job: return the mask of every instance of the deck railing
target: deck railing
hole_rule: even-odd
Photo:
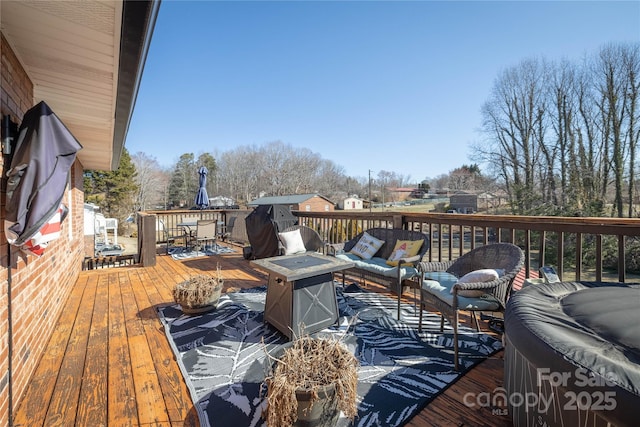
[[[196,219],[221,221],[225,224],[229,224],[233,223],[233,227],[230,228],[230,240],[237,242],[248,243],[248,238],[246,231],[244,218],[253,210],[241,210],[237,209],[225,210],[207,210],[191,210],[145,211],[145,214],[152,214],[156,216],[156,222],[161,222],[166,229],[176,229],[180,223],[187,218]],[[156,227],[156,242],[162,242],[164,238],[162,228],[158,224]],[[232,222],[231,218],[236,218]]]
[[[325,241],[333,243],[345,241],[361,231],[374,227],[388,227],[403,228],[420,231],[431,237],[431,248],[426,256],[429,261],[451,260],[479,245],[495,242],[511,242],[522,248],[525,253],[525,263],[527,274],[543,265],[550,265],[555,268],[561,280],[630,281],[640,281],[640,276],[626,273],[625,260],[629,257],[640,257],[640,253],[629,252],[628,248],[640,239],[640,219],[565,217],[555,217],[466,214],[420,213],[384,211],[364,212],[360,211],[309,212],[295,211],[301,223],[317,230]],[[230,240],[248,244],[244,218],[251,210],[205,210],[201,211],[149,211],[170,226],[175,226],[183,215],[195,213],[205,219],[215,219],[227,222],[232,215],[236,217]],[[605,269],[603,262],[605,258],[614,258],[615,267]]]

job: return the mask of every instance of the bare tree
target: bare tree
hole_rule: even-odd
[[[278,141],[273,142],[261,147],[259,160],[261,181],[265,188],[269,188],[268,193],[275,196],[291,194],[290,188],[287,187],[290,180],[290,176],[293,172],[287,168],[291,163],[291,150],[287,150],[284,143]]]
[[[320,155],[306,148],[292,149],[289,160],[291,163],[287,166],[291,168],[290,178],[291,180],[290,185],[293,190],[290,194],[302,194],[319,192],[317,187],[320,182],[320,175],[322,164],[322,159]]]
[[[628,80],[628,84],[625,107],[628,112],[627,114],[629,119],[627,136],[629,143],[629,152],[628,201],[629,207],[628,214],[629,218],[635,215],[633,209],[635,200],[634,196],[636,181],[636,155],[640,138],[640,108],[639,104],[640,100],[640,46],[635,46],[628,46],[623,53],[623,61]]]
[[[490,99],[482,108],[484,133],[488,136],[486,147],[476,147],[477,154],[494,165],[507,190],[514,213],[529,213],[536,204],[537,193],[535,172],[539,166],[540,145],[544,144],[545,124],[543,119],[547,107],[544,97],[543,85],[544,79],[544,64],[537,60],[525,60],[517,66],[504,71],[496,81]]]
[[[624,186],[626,181],[631,188],[628,194],[629,215],[632,211],[633,193],[633,179],[635,160],[635,154],[638,138],[638,119],[637,114],[639,61],[638,56],[638,46],[620,45],[611,44],[602,48],[595,63],[595,68],[598,91],[602,100],[600,107],[604,137],[609,144],[611,166],[615,191],[612,215],[624,216]],[[625,157],[630,161],[625,163]]]
[[[163,171],[155,157],[150,156],[142,152],[138,152],[132,156],[132,161],[136,169],[137,174],[134,179],[139,191],[135,194],[134,207],[135,210],[146,210],[154,207],[160,204],[165,205],[167,173]]]
[[[357,181],[347,176],[343,167],[336,165],[332,160],[323,159],[318,166],[316,177],[317,188],[315,187],[318,193],[324,195],[337,203],[338,197],[343,198],[353,194],[357,194],[364,195],[362,185],[359,185]]]
[[[337,192],[342,190],[342,183],[346,183],[344,171],[332,162],[324,159],[318,154],[306,148],[295,148],[278,140],[259,147],[251,146],[242,146],[222,154],[218,162],[218,175],[221,191],[240,202],[246,202],[262,195],[278,195],[312,193],[318,193],[330,198]]]
[[[578,111],[576,135],[578,139],[577,148],[579,174],[583,187],[587,214],[597,216],[602,214],[606,192],[609,168],[607,159],[607,153],[604,147],[603,139],[599,137],[601,128],[599,119],[597,95],[593,83],[593,74],[589,70],[588,62],[586,61],[578,72],[575,87]]]
[[[394,183],[395,178],[394,173],[389,171],[382,170],[377,173],[377,185],[379,186],[380,190],[381,197],[381,201],[383,205],[387,202],[394,201],[390,199],[388,189],[389,186],[395,186]]]
[[[582,215],[601,214],[611,191],[613,204],[612,215],[633,215],[633,208],[637,167],[635,158],[640,134],[639,126],[640,120],[638,104],[640,64],[639,45],[612,44],[602,48],[593,60],[578,64],[562,61],[557,65],[538,60],[527,60],[501,74],[496,81],[490,98],[483,107],[483,128],[487,143],[472,147],[478,156],[493,166],[492,171],[505,187],[514,213],[536,213]]]
[[[220,194],[230,197],[237,203],[245,202],[254,198],[259,193],[259,166],[257,149],[246,146],[242,146],[230,151],[221,154],[218,163],[218,176],[219,190]]]
[[[550,65],[548,69],[547,85],[549,130],[549,137],[546,144],[541,144],[540,148],[545,161],[540,167],[547,173],[541,178],[541,191],[543,195],[543,201],[559,208],[559,213],[573,214],[582,203],[582,183],[578,161],[577,132],[579,131],[576,124],[578,107],[576,92],[576,67],[570,62],[565,60],[556,65]]]
[[[471,165],[464,165],[451,171],[449,174],[448,186],[450,190],[457,191],[468,191],[473,192],[479,190],[482,185],[482,178],[479,167],[476,163]]]

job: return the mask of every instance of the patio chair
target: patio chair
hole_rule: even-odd
[[[509,243],[494,243],[475,248],[453,261],[441,262],[420,262],[417,267],[421,281],[420,292],[419,332],[422,328],[423,310],[428,303],[441,312],[440,332],[443,332],[445,316],[453,327],[454,337],[454,367],[458,371],[458,311],[469,311],[474,322],[476,330],[480,331],[476,311],[503,312],[515,278],[523,266],[525,253],[517,246]]]
[[[196,250],[198,251],[202,248],[206,247],[206,242],[215,242],[217,237],[217,220],[198,220],[196,228],[195,235],[193,239],[195,243]],[[205,244],[203,247],[203,243]]]
[[[201,219],[199,215],[189,214],[191,215],[181,215],[178,223],[177,224],[178,226],[183,227],[191,234],[195,235],[195,229],[197,225],[197,221]]]
[[[291,245],[280,233],[285,233],[299,231],[304,248],[308,252],[325,252],[325,243],[314,229],[303,225],[294,225],[282,230],[279,234],[280,246],[280,254],[286,254],[288,245]]]
[[[171,228],[166,226],[163,220],[156,220],[156,230],[161,240],[165,242],[165,249],[167,254],[169,254],[173,248],[187,248],[189,241],[189,235],[186,233],[184,228],[182,227]]]
[[[236,219],[235,215],[231,217],[227,218],[226,223],[219,223],[218,232],[218,238],[224,242],[231,236],[235,223]]]

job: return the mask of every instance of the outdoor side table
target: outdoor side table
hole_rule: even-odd
[[[297,337],[303,334],[311,334],[335,323],[338,319],[338,311],[333,276],[333,272],[353,267],[353,263],[317,253],[305,253],[292,255],[267,258],[251,261],[251,266],[269,272],[265,305],[264,319],[290,339]]]

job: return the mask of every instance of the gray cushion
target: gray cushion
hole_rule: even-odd
[[[393,278],[397,277],[398,271],[398,267],[393,267],[386,264],[387,259],[376,257],[366,260],[364,260],[357,256],[351,253],[344,253],[336,255],[336,257],[345,260],[353,262],[355,267],[381,276]],[[402,266],[400,271],[402,280],[410,278],[417,275],[417,269],[411,266]]]
[[[440,300],[450,305],[453,305],[453,296],[451,292],[452,287],[458,282],[458,278],[454,275],[446,272],[427,272],[422,282],[421,292],[425,292],[435,296]],[[500,309],[500,303],[493,297],[488,295],[474,298],[468,297],[458,296],[458,308],[464,310],[491,311]]]
[[[355,262],[363,260],[358,256],[352,253],[348,252],[343,252],[336,254],[335,257],[344,260],[353,262]]]

